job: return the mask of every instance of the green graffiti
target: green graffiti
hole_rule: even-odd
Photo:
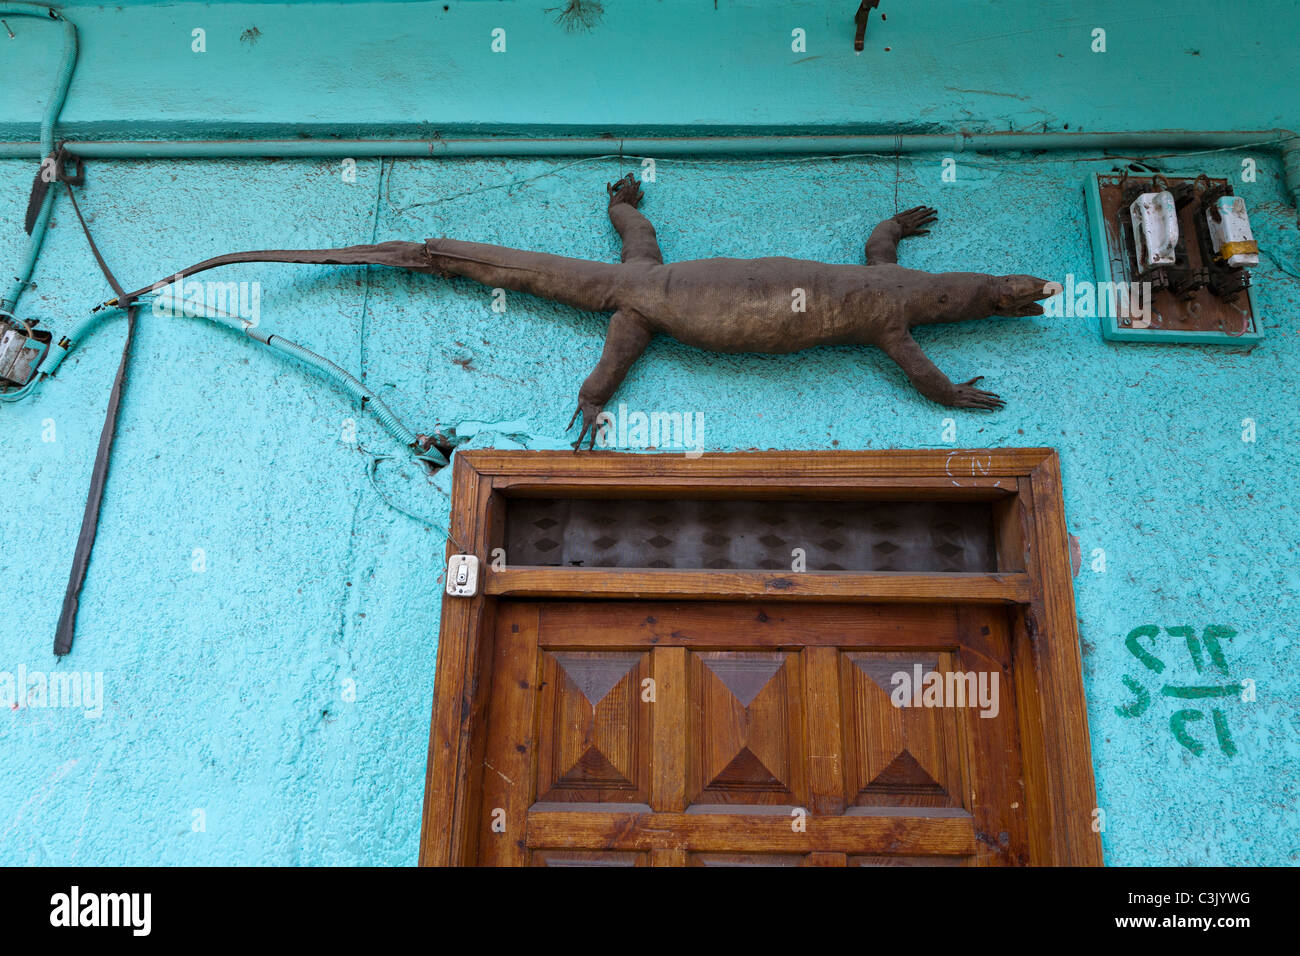
[[[1157,638],[1160,629],[1154,625],[1142,625],[1132,630],[1126,638],[1125,643],[1130,652],[1149,669],[1156,673],[1161,673],[1165,666],[1162,660],[1145,650],[1139,643],[1139,637]]]
[[[1212,662],[1221,673],[1228,674],[1228,666],[1220,643],[1220,639],[1228,640],[1236,636],[1237,632],[1230,627],[1218,625],[1211,625],[1206,627],[1203,633],[1203,640],[1208,651]]]
[[[1128,718],[1140,716],[1147,710],[1150,704],[1150,695],[1147,689],[1127,675],[1123,675],[1122,680],[1125,685],[1137,697],[1136,701],[1123,707],[1116,706],[1115,711],[1119,716]]]
[[[1222,685],[1183,686],[1164,685],[1161,692],[1164,696],[1185,699],[1195,699],[1217,697],[1235,697],[1240,691],[1240,685],[1236,684]]]
[[[1204,746],[1195,739],[1186,731],[1185,724],[1189,721],[1198,721],[1204,719],[1204,714],[1198,710],[1184,709],[1175,712],[1170,719],[1170,729],[1176,740],[1195,756],[1200,756],[1204,751]]]
[[[1163,628],[1168,635],[1183,640],[1195,673],[1204,673],[1207,654],[1214,670],[1228,677],[1229,668],[1221,642],[1235,637],[1237,633],[1233,628],[1221,625],[1207,625],[1198,640],[1194,627],[1180,625]],[[1241,681],[1225,684],[1200,684],[1178,685],[1166,683],[1160,687],[1160,696],[1177,700],[1196,701],[1237,698],[1241,694]],[[1178,709],[1170,717],[1169,728],[1175,740],[1195,756],[1203,755],[1207,746],[1192,735],[1189,724],[1206,719],[1204,710]],[[1148,670],[1158,674],[1165,670],[1165,662],[1141,644],[1143,637],[1152,639],[1152,649],[1161,629],[1154,625],[1140,625],[1129,632],[1125,640],[1126,647]],[[1115,713],[1122,718],[1138,718],[1150,710],[1152,693],[1139,681],[1126,674],[1120,679],[1134,698],[1130,703],[1114,706]],[[1216,707],[1209,709],[1220,752],[1232,758],[1238,751],[1231,734],[1225,712]]]
[[[1225,716],[1221,710],[1216,708],[1211,711],[1220,749],[1229,757],[1236,755],[1237,751],[1228,728]]]

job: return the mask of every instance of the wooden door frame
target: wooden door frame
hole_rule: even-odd
[[[680,455],[472,450],[454,455],[452,503],[447,554],[477,554],[484,572],[474,597],[443,597],[419,859],[421,865],[464,865],[476,859],[477,821],[473,815],[481,774],[496,602],[524,598],[598,598],[608,600],[807,601],[1001,604],[1009,608],[1033,865],[1102,865],[1101,841],[1092,826],[1096,801],[1058,456],[1053,449],[1011,449],[712,453],[691,459]],[[491,549],[503,543],[505,500],[508,496],[666,498],[841,498],[993,502],[999,570],[987,573],[813,572],[537,567],[492,568]]]

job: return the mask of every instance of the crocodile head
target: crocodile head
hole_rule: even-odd
[[[991,290],[993,303],[992,314],[1000,316],[1030,316],[1041,315],[1044,311],[1039,301],[1050,297],[1059,291],[1059,286],[1042,279],[1028,275],[991,276]]]

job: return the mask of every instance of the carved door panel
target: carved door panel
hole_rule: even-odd
[[[504,601],[497,608],[477,823],[477,861],[483,865],[608,866],[683,865],[1011,865],[1028,863],[1026,800],[1005,612],[993,606],[960,606],[600,602],[570,603]]]

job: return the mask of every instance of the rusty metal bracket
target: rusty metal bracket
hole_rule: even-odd
[[[862,0],[854,18],[855,28],[854,50],[860,52],[864,49],[865,35],[871,11],[879,6],[879,0]]]
[[[64,145],[60,144],[55,155],[56,177],[62,182],[71,186],[79,186],[84,184],[85,171],[84,160],[81,156],[69,152]],[[70,163],[75,172],[69,174],[68,169]]]

